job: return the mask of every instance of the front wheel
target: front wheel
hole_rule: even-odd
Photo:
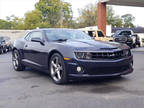
[[[139,41],[137,45],[139,46],[137,47],[141,47],[141,45]]]
[[[136,48],[136,44],[133,44],[133,48]]]
[[[13,66],[16,71],[22,71],[26,68],[25,67],[21,62],[21,58],[19,52],[16,50],[14,50],[12,54],[12,60]]]
[[[59,54],[58,53],[54,53],[56,54],[53,54],[50,60],[50,73],[51,77],[54,82],[54,83],[59,84],[63,84],[67,83],[67,75],[66,71],[63,57]]]

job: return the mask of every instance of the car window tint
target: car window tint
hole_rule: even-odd
[[[88,35],[92,37],[94,36],[94,35],[93,31],[88,31]]]
[[[29,34],[28,33],[28,37],[27,35],[25,39],[29,41],[31,41],[32,38],[38,38],[42,39],[42,33],[40,32],[33,32]]]
[[[100,31],[98,31],[98,37],[104,37],[104,34]]]
[[[131,35],[131,31],[124,31],[119,34],[120,35]]]
[[[47,30],[45,31],[46,35],[46,38],[47,36],[48,40],[53,41],[61,39],[76,39],[76,40],[80,39],[91,40],[92,38],[83,32],[78,30]]]
[[[30,37],[30,32],[29,35],[28,33],[24,39],[28,41]]]

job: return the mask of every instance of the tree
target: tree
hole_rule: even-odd
[[[94,26],[97,24],[97,5],[95,4],[88,4],[85,8],[81,9],[79,9],[79,17],[77,18],[78,26],[79,27]]]
[[[13,15],[12,14],[9,18],[7,15],[6,20],[6,21],[10,23],[11,25],[11,29],[24,29],[24,18],[20,18]]]
[[[135,20],[135,17],[130,14],[126,14],[122,16],[123,22],[124,23],[123,26],[126,27],[134,27],[133,21]]]
[[[80,14],[78,18],[77,19],[78,25],[77,23],[79,29],[80,28],[89,26],[93,26],[97,25],[97,5],[95,4],[90,4],[88,5],[84,8],[79,10],[79,14]],[[108,25],[112,25],[113,27],[117,26],[115,27],[122,27],[122,20],[120,16],[117,15],[116,16],[112,7],[108,6],[107,9],[107,23]]]
[[[43,19],[42,12],[36,9],[37,10],[30,11],[32,12],[28,12],[25,14],[24,25],[25,29],[34,29],[38,27],[42,28],[46,27],[50,27],[50,24],[46,23],[48,22],[43,22]]]
[[[10,22],[0,19],[0,29],[11,29],[12,24]]]
[[[123,23],[122,25],[122,19],[119,17],[121,16],[115,15],[115,13],[112,7],[108,6],[107,9],[107,23],[108,25],[112,25],[113,27],[117,26],[115,27],[122,27]]]
[[[69,28],[72,18],[72,12],[71,5],[69,3],[61,1],[62,0],[40,0],[35,6],[37,10],[41,11],[42,15],[42,19],[44,23],[45,22],[49,23],[51,27],[66,27],[68,26]]]

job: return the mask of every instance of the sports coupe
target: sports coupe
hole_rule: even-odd
[[[45,72],[49,73],[54,83],[58,84],[62,84],[67,83],[70,79],[81,78],[91,78],[104,77],[119,76],[128,74],[132,72],[133,72],[133,56],[131,52],[129,47],[126,45],[113,42],[105,42],[97,41],[93,39],[89,36],[81,31],[72,29],[60,29],[52,28],[50,29],[38,29],[30,31],[24,38],[19,39],[15,41],[13,45],[12,56],[12,60],[13,66],[16,71],[22,71],[26,68],[24,67],[29,67],[44,71]]]

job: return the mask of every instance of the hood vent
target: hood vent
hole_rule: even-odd
[[[114,50],[119,48],[116,47],[114,48],[100,48],[100,50]]]

